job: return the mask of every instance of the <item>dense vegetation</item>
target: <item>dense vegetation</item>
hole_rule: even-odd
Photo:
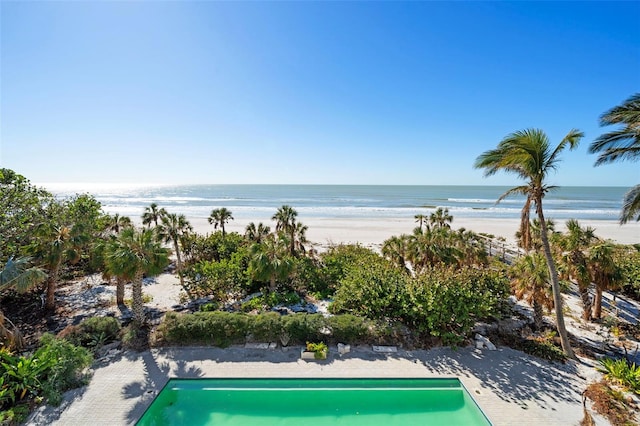
[[[0,169],[0,296],[9,292],[38,292],[43,295],[46,315],[55,315],[57,285],[67,279],[97,272],[116,284],[116,304],[123,305],[125,285],[131,285],[133,322],[124,332],[117,318],[92,318],[76,326],[67,327],[57,337],[45,334],[39,342],[25,342],[18,327],[0,311],[0,421],[17,421],[34,402],[59,403],[63,391],[84,382],[92,353],[111,340],[144,336],[147,325],[141,279],[161,273],[175,256],[175,269],[186,301],[199,299],[201,312],[190,314],[168,313],[154,335],[158,345],[211,344],[221,346],[250,341],[276,341],[284,345],[313,343],[397,343],[425,347],[435,344],[458,344],[468,338],[474,322],[501,318],[507,311],[506,297],[511,293],[533,305],[535,335],[513,340],[512,345],[550,360],[571,357],[559,291],[575,283],[581,296],[584,321],[601,320],[603,291],[622,291],[636,298],[640,297],[640,246],[620,246],[597,237],[594,229],[583,227],[575,220],[567,221],[565,233],[556,232],[554,222],[544,217],[543,198],[553,188],[546,183],[547,174],[557,167],[559,152],[576,147],[583,134],[574,129],[553,148],[542,130],[528,129],[508,135],[497,147],[479,156],[476,165],[490,175],[500,171],[511,172],[525,181],[503,195],[521,194],[526,199],[517,236],[523,252],[509,267],[488,258],[482,238],[471,231],[450,229],[453,218],[446,209],[439,208],[429,215],[415,215],[417,225],[412,233],[388,238],[379,253],[357,245],[337,245],[318,255],[306,240],[307,227],[298,220],[298,213],[292,206],[282,205],[272,217],[275,226],[249,223],[243,235],[225,230],[234,215],[226,208],[213,209],[208,219],[214,231],[206,235],[195,234],[185,216],[169,212],[153,203],[141,215],[143,227],[135,227],[131,218],[106,214],[95,197],[83,193],[60,201],[12,170]],[[597,164],[638,158],[637,113],[638,95],[603,115],[602,124],[623,124],[622,130],[604,134],[590,149],[601,154]],[[609,376],[636,390],[637,368],[612,362],[605,365]],[[636,186],[626,195],[621,222],[639,218],[640,191]],[[328,299],[331,316],[286,312],[319,299]],[[564,354],[560,352],[543,321],[545,310],[555,309],[556,323]],[[538,218],[529,218],[532,207]]]

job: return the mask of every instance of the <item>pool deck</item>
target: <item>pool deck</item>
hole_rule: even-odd
[[[578,425],[583,416],[581,393],[589,382],[596,380],[597,374],[587,361],[566,364],[550,363],[508,348],[500,348],[496,351],[480,350],[469,347],[456,349],[438,348],[426,351],[402,351],[388,354],[372,352],[371,347],[357,347],[340,358],[335,347],[331,348],[330,357],[325,361],[300,361],[300,347],[270,349],[216,348],[189,347],[156,349],[139,353],[127,352],[119,355],[110,362],[96,363],[92,380],[88,386],[67,393],[61,408],[41,407],[26,423],[36,425],[134,425],[169,378],[228,377],[294,377],[298,378],[419,377],[458,377],[494,425]],[[594,416],[597,425],[610,424],[600,417]]]

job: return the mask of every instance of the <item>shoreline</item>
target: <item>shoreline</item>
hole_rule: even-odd
[[[402,234],[410,234],[417,225],[413,218],[319,218],[298,216],[297,220],[308,226],[307,239],[313,244],[325,247],[333,244],[350,243],[373,247],[379,247],[388,238]],[[519,227],[519,219],[478,218],[455,218],[450,226],[454,229],[464,228],[479,233],[485,233],[504,238],[507,244],[516,244],[515,234]],[[609,239],[620,244],[635,244],[640,243],[640,223],[636,222],[620,225],[617,221],[597,220],[581,220],[580,225],[584,227],[589,226],[594,228],[597,236],[604,239]],[[249,222],[262,222],[274,229],[276,224],[271,220],[260,218],[230,221],[225,227],[227,232],[237,232],[244,235],[245,228]],[[216,230],[204,217],[187,217],[195,232],[202,234],[212,233]],[[566,229],[564,221],[556,221],[556,230],[562,231]]]

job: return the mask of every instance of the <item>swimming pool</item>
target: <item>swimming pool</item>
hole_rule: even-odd
[[[363,425],[370,426],[417,425],[476,426],[492,425],[458,379],[241,379],[170,379],[138,422],[138,426],[169,425],[282,426],[307,424],[315,426],[332,425]]]

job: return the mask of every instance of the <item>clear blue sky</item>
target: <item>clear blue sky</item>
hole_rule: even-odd
[[[1,2],[0,166],[11,168],[37,182],[442,184],[515,184],[514,176],[501,175],[485,179],[472,166],[476,156],[493,147],[508,133],[529,127],[543,128],[556,143],[573,127],[586,132],[580,150],[565,153],[559,171],[551,177],[551,184],[631,186],[640,182],[639,163],[593,167],[595,156],[587,154],[587,145],[604,130],[598,126],[598,116],[640,90],[640,2],[345,2]]]

